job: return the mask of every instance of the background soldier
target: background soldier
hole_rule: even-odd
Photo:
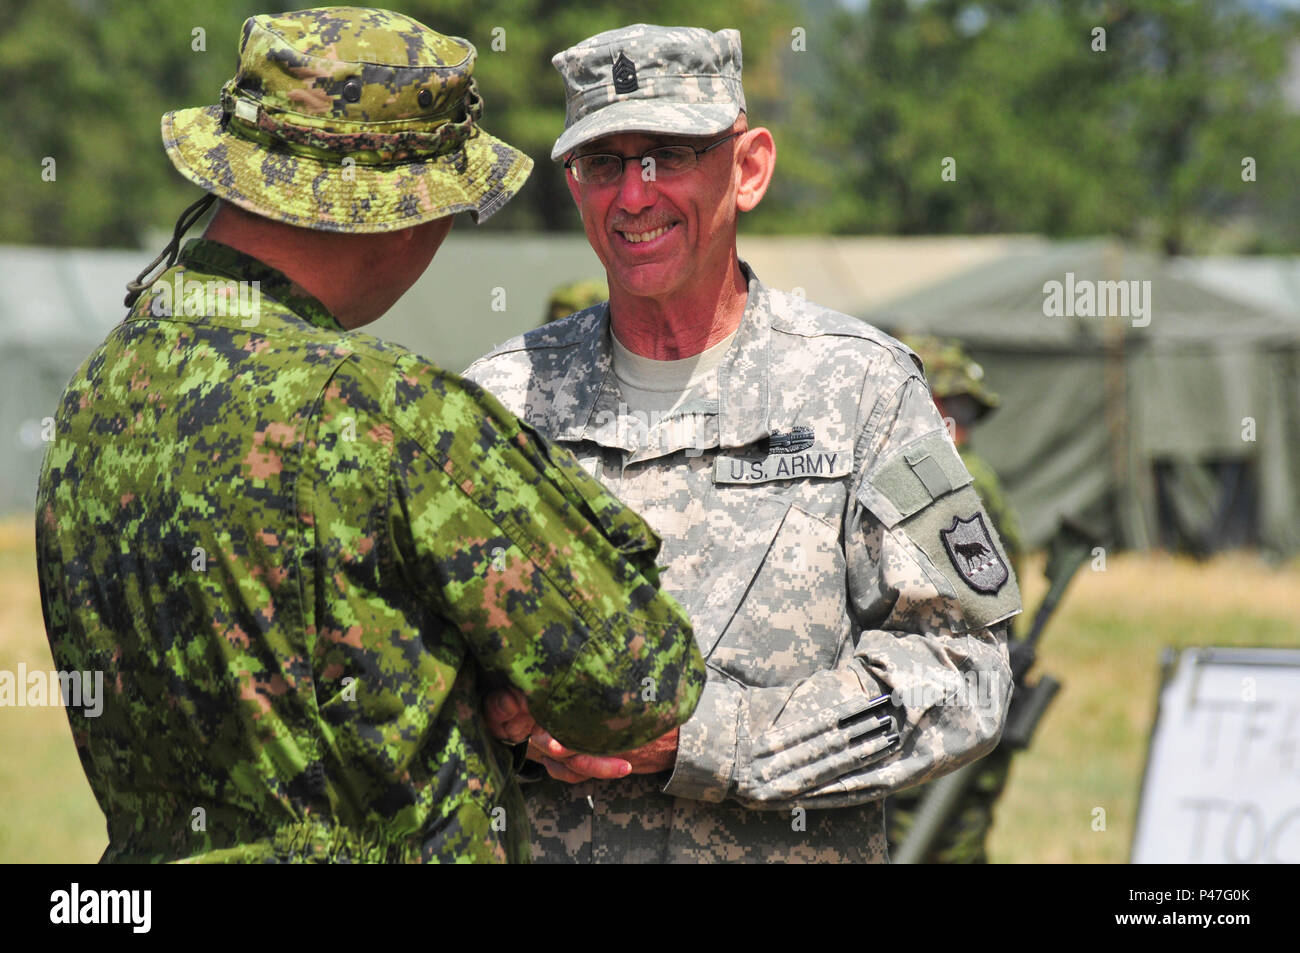
[[[970,427],[998,407],[998,397],[985,383],[983,367],[968,356],[957,341],[925,335],[904,335],[899,338],[921,357],[936,407],[950,427],[956,446],[1002,542],[1019,579],[1023,549],[1020,527],[997,475],[990,466],[967,446]],[[1006,784],[1013,752],[1008,746],[1001,745],[978,763],[978,769],[964,793],[959,810],[948,821],[924,860],[928,863],[988,863],[986,841],[994,820],[993,809]],[[886,821],[891,853],[895,853],[911,829],[915,810],[932,785],[924,784],[891,796],[886,803]]]
[[[541,323],[542,325],[585,309],[608,299],[609,294],[607,283],[602,279],[591,278],[574,281],[558,286],[552,291],[546,306],[546,312]]]
[[[691,714],[702,688],[703,666],[680,608],[657,589],[656,535],[561,451],[549,446],[480,388],[399,347],[350,330],[378,318],[423,272],[461,210],[484,220],[521,188],[532,162],[476,125],[482,106],[473,79],[474,47],[390,11],[331,8],[251,18],[244,24],[238,73],[216,106],[167,113],[162,123],[166,151],[180,172],[212,194],[185,213],[165,254],[174,262],[181,234],[215,195],[222,203],[206,234],[156,279],[133,282],[131,312],[73,377],[61,402],[37,497],[37,546],[42,603],[53,656],[60,668],[104,672],[107,697],[100,718],[67,709],[84,769],[109,825],[105,861],[498,861],[527,858],[527,826],[507,749],[488,735],[479,709],[482,683],[512,685],[541,724],[576,748],[614,752],[658,737]]]

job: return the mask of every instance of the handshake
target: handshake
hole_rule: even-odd
[[[651,774],[673,769],[676,759],[679,729],[675,729],[639,748],[611,756],[599,756],[575,752],[563,746],[532,718],[522,693],[511,687],[492,691],[485,697],[483,707],[489,732],[499,740],[513,745],[528,741],[528,758],[542,764],[553,779],[569,783],[578,783],[591,779],[611,780],[625,777],[630,774]]]

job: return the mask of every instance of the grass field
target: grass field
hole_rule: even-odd
[[[1147,737],[1154,713],[1161,647],[1205,645],[1300,646],[1300,561],[1275,569],[1249,554],[1235,554],[1204,563],[1165,556],[1112,555],[1101,573],[1084,566],[1042,642],[1039,667],[1065,683],[1040,728],[1033,747],[1015,761],[1007,792],[1000,803],[989,851],[994,862],[1125,862],[1128,858]],[[106,845],[104,822],[83,775],[62,708],[2,708],[0,722],[0,862],[95,862]],[[36,584],[31,519],[0,521],[0,670],[14,671],[21,661],[31,670],[51,670]],[[1034,607],[1044,592],[1040,561],[1029,560],[1023,587],[1028,605]],[[1106,830],[1093,830],[1094,808],[1106,811]]]

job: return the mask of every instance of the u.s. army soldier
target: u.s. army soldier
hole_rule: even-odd
[[[565,128],[554,147],[591,244],[607,270],[610,300],[516,338],[477,361],[466,372],[541,431],[575,452],[583,466],[647,519],[664,538],[665,586],[688,610],[708,666],[708,682],[697,713],[678,730],[614,759],[586,759],[538,728],[528,748],[551,776],[527,787],[536,858],[547,861],[886,861],[882,797],[948,771],[992,749],[1000,734],[1011,687],[1003,624],[1021,609],[1017,584],[909,350],[870,326],[765,285],[736,254],[736,216],[759,204],[775,167],[775,147],[769,131],[747,125],[738,32],[638,25],[595,36],[554,57],[568,96]],[[527,726],[526,706],[508,689],[489,699],[489,720],[499,736],[518,742]],[[965,692],[977,677],[985,692]]]
[[[238,75],[224,87],[221,105],[166,114],[163,143],[179,171],[222,201],[203,240],[192,241],[157,280],[134,282],[131,313],[76,373],[62,399],[38,492],[37,535],[41,598],[54,659],[62,669],[103,671],[108,695],[99,714],[68,708],[79,755],[109,827],[105,861],[493,861],[527,859],[527,824],[508,749],[489,735],[480,708],[485,683],[512,685],[544,726],[571,745],[606,753],[649,741],[687,718],[706,678],[684,614],[657,586],[655,534],[578,466],[476,386],[404,349],[351,330],[378,318],[424,271],[461,210],[483,220],[516,194],[532,167],[526,156],[480,129],[472,45],[385,10],[327,8],[251,18],[243,26]],[[169,248],[172,260],[192,214],[187,211]]]

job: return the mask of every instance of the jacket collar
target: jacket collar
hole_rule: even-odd
[[[745,311],[736,334],[718,370],[718,408],[700,407],[700,416],[717,418],[704,428],[722,448],[737,449],[769,436],[769,369],[772,314],[769,293],[746,262],[738,262],[749,284]],[[609,306],[605,306],[594,332],[576,346],[553,408],[555,436],[560,440],[574,442],[587,440],[633,453],[636,449],[634,430],[611,419],[622,400],[613,370]],[[656,452],[643,452],[635,456],[643,458],[680,449],[674,444],[660,444]]]
[[[192,239],[185,245],[178,258],[177,265],[163,274],[155,283],[172,281],[179,275],[183,283],[186,272],[214,275],[247,283],[257,282],[256,287],[260,296],[271,298],[311,325],[327,330],[338,331],[346,330],[328,308],[282,272],[249,255],[223,244],[207,239]],[[153,296],[147,288],[136,303],[131,316],[149,317]]]

